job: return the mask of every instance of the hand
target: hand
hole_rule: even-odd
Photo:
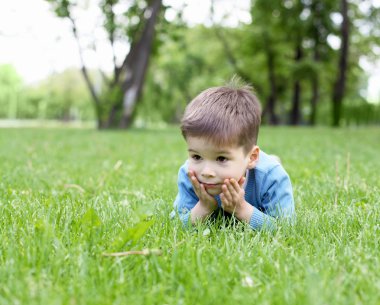
[[[242,186],[244,183],[245,179],[243,176],[238,182],[234,179],[226,179],[222,187],[222,193],[220,196],[222,204],[222,208],[227,212],[235,215],[238,219],[243,220],[249,220],[253,212],[253,207],[245,201],[245,192]]]
[[[213,212],[218,207],[217,202],[215,198],[209,194],[207,192],[203,184],[199,182],[195,175],[196,174],[192,171],[188,171],[188,176],[191,182],[193,187],[196,194],[199,199],[199,204],[205,209],[211,212]]]

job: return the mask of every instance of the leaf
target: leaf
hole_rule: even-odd
[[[134,226],[122,232],[121,233],[115,240],[112,245],[112,248],[120,249],[124,247],[128,244],[129,248],[130,247],[136,244],[151,226],[152,226],[156,220],[152,219],[148,221],[142,221],[138,223]]]
[[[81,224],[84,226],[94,228],[94,227],[98,227],[102,224],[101,220],[94,209],[93,208],[89,208],[83,216],[82,215]]]

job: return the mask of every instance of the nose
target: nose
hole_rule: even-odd
[[[211,178],[215,177],[215,173],[209,165],[205,165],[202,170],[201,172],[201,176],[205,178]]]

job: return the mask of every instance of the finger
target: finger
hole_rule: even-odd
[[[222,209],[227,211],[230,210],[231,206],[231,201],[228,201],[228,200],[225,195],[225,194],[221,193],[223,194],[220,194],[221,204]]]
[[[227,182],[227,186],[229,191],[231,195],[231,196],[235,196],[237,193],[237,191],[235,189],[234,183],[237,181],[233,179],[229,179]]]
[[[220,196],[221,202],[224,203],[225,201],[225,197],[223,193],[221,193]]]
[[[226,199],[223,193],[220,194],[221,204],[221,206],[224,210],[224,208],[226,205],[227,204]]]
[[[202,184],[200,184],[200,186],[201,192],[205,195],[209,195],[206,190],[204,185]]]
[[[204,187],[203,184],[199,183],[199,182],[194,176],[192,179],[193,185],[196,190],[198,193],[202,193],[202,185],[204,189]]]
[[[193,176],[190,178],[193,185],[199,187],[199,183],[195,176]]]
[[[193,170],[189,170],[189,172],[188,172],[191,177],[193,177],[197,178],[196,174]]]
[[[241,186],[235,179],[231,179],[231,185],[234,189],[234,191],[238,194],[241,190]]]
[[[204,197],[208,199],[208,201],[211,197],[212,198],[214,197],[210,195],[206,190],[205,186],[202,184],[200,184],[200,190],[202,197]]]
[[[193,185],[195,185],[199,188],[201,183],[199,181],[196,176],[194,171],[191,171],[189,172],[190,176],[190,180],[192,181]]]
[[[225,198],[226,202],[226,204],[231,201],[232,201],[232,196],[226,184],[223,184],[222,187],[222,192]]]
[[[238,182],[239,186],[242,187],[246,179],[243,175]]]
[[[190,181],[196,193],[200,191],[200,183],[198,181],[195,176],[191,176],[190,179]]]

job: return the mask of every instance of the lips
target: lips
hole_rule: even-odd
[[[202,182],[203,185],[207,188],[215,188],[220,186],[222,184],[212,184],[204,183]]]

